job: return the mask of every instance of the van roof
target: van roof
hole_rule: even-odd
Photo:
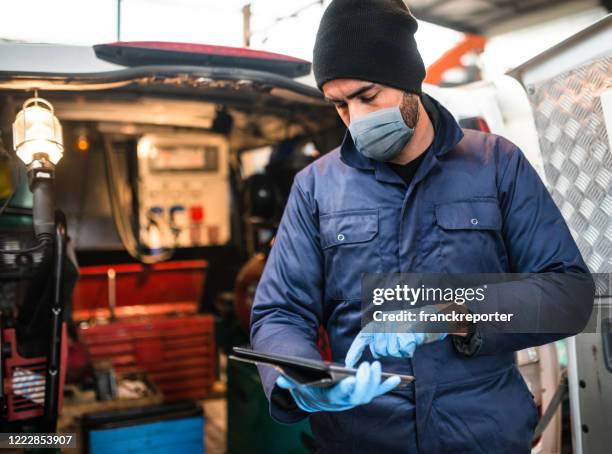
[[[294,93],[305,102],[323,104],[323,97],[317,88],[296,78],[310,72],[310,63],[301,59],[267,52],[221,46],[158,42],[114,43],[96,46],[83,46],[39,43],[0,42],[0,89],[17,90],[39,89],[61,91],[79,91],[113,89],[133,84],[148,85],[172,85],[195,89],[215,85],[217,81],[224,80],[237,85],[256,85]]]
[[[294,78],[309,74],[311,66],[310,62],[298,58],[276,53],[246,48],[189,43],[149,41],[117,42],[87,46],[35,43],[8,42],[0,43],[0,71],[65,74],[70,73],[76,74],[114,71],[128,67],[155,65],[179,65],[229,67],[265,71]]]

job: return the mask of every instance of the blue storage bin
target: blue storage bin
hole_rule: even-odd
[[[194,454],[204,453],[204,420],[201,406],[194,402],[150,407],[86,415],[83,419],[83,429],[86,445],[86,452],[93,454],[136,454],[140,453],[155,454],[169,453]]]

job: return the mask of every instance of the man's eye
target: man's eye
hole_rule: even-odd
[[[343,103],[335,103],[336,108],[341,109],[345,108],[346,107],[346,103],[342,102]]]
[[[361,100],[362,102],[367,103],[371,102],[376,98],[377,94],[375,94],[369,97],[362,97]]]

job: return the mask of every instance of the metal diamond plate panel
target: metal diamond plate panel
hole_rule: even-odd
[[[612,56],[585,65],[559,75],[551,79],[528,87],[528,93],[533,109],[540,142],[548,188],[566,220],[590,270],[595,273],[612,273],[612,153],[610,149],[600,101],[600,94],[612,85]]]

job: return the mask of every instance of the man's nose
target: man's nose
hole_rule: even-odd
[[[360,103],[355,103],[353,104],[348,104],[349,123],[371,112],[373,110],[368,108]]]

